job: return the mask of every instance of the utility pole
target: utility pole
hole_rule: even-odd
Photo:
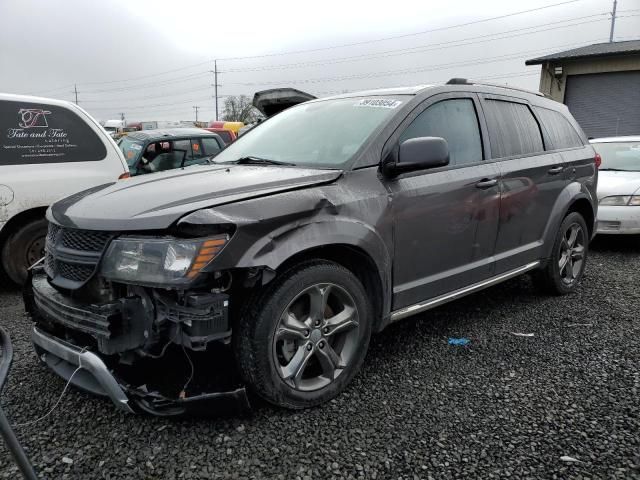
[[[611,22],[611,28],[610,32],[609,43],[613,43],[615,24],[616,16],[617,4],[617,0],[614,0],[613,5],[613,10],[611,13],[612,17]]]
[[[215,107],[215,119],[217,122],[219,113],[218,102],[218,77],[217,60],[214,60],[214,85]]]
[[[78,102],[78,95],[77,86],[78,85],[74,84],[75,103],[77,106]]]
[[[195,120],[197,124],[198,121],[198,111],[200,107],[198,106],[194,106],[192,107],[195,111]]]
[[[123,126],[125,125],[125,113],[121,112],[123,113],[120,113],[120,115]]]

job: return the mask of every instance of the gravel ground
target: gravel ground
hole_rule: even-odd
[[[456,478],[530,478],[561,479],[640,478],[640,321],[637,313],[639,305],[640,238],[596,241],[583,285],[576,294],[561,298],[539,296],[526,276],[393,326],[373,338],[365,368],[348,391],[325,406],[302,412],[291,412],[260,405],[248,416],[212,419],[166,419],[120,414],[107,402],[70,388],[57,412],[41,423],[18,429],[18,434],[43,478],[97,479],[244,478],[320,479],[331,478],[451,479]],[[15,346],[14,366],[1,403],[14,423],[26,422],[48,410],[65,383],[37,364],[28,341],[29,327],[17,292],[0,292],[0,324],[10,330]],[[0,447],[0,478],[18,478],[17,471],[9,461],[7,451]],[[471,339],[469,347],[448,346],[447,337],[464,337]],[[580,463],[565,463],[560,456],[576,457]],[[533,337],[518,337],[511,333],[534,333]]]

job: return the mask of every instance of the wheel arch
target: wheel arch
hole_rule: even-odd
[[[373,306],[375,320],[373,326],[373,331],[378,331],[386,324],[383,320],[387,315],[388,301],[381,276],[375,261],[362,247],[346,244],[330,244],[307,248],[294,254],[279,265],[276,272],[281,273],[298,264],[313,260],[327,260],[338,264],[346,268],[354,274],[363,285]]]
[[[582,215],[589,231],[589,237],[592,238],[595,231],[595,222],[597,211],[597,202],[592,196],[589,190],[579,183],[575,182],[568,185],[560,194],[555,203],[548,221],[544,236],[544,244],[543,257],[546,261],[550,256],[557,231],[561,223],[568,213],[573,212],[577,212]]]
[[[592,238],[595,231],[595,213],[590,202],[587,198],[582,197],[574,200],[571,204],[567,210],[566,215],[572,212],[576,212],[582,215],[587,225],[588,230],[589,234],[589,238]]]
[[[4,225],[0,233],[0,250],[1,252],[7,238],[20,226],[24,225],[29,222],[41,218],[45,218],[48,206],[42,206],[40,207],[34,207],[20,212],[10,218]]]
[[[4,254],[3,253],[6,242],[17,229],[31,221],[44,218],[48,207],[46,206],[42,206],[40,207],[34,207],[20,212],[13,216],[5,223],[0,231],[0,283],[3,284],[9,282],[9,276],[5,270],[4,259],[3,261]]]

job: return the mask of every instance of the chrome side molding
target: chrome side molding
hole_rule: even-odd
[[[540,265],[540,261],[536,261],[528,264],[498,275],[485,280],[440,296],[399,309],[391,313],[391,323],[415,314],[423,312],[467,295],[492,286],[536,268]]]

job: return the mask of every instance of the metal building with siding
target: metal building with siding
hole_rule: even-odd
[[[565,103],[588,136],[595,137],[630,135],[640,135],[640,40],[600,43],[561,52],[533,59],[527,60],[525,65],[541,65],[540,88],[541,92],[558,101]]]

